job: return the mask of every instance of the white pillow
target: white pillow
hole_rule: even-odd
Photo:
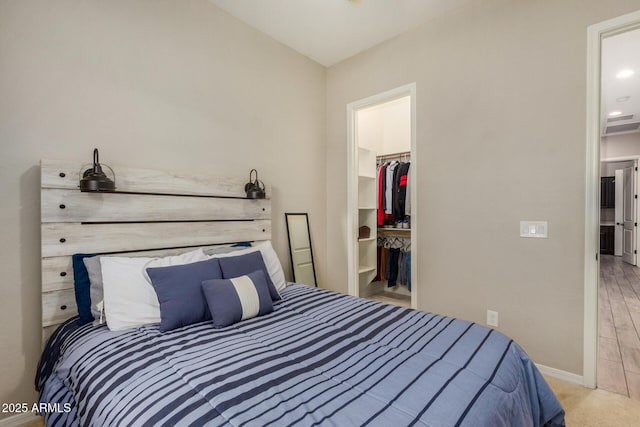
[[[100,260],[101,264],[104,288],[104,307],[106,314],[107,324],[110,330],[117,331],[147,324],[160,322],[159,302],[152,286],[147,280],[145,273],[145,266],[156,259],[150,258],[102,257]]]
[[[200,247],[198,249],[185,253],[179,255],[163,257],[164,258],[154,258],[145,268],[144,274],[147,279],[150,284],[151,282],[146,272],[146,268],[164,267],[168,266],[181,265],[205,260],[209,259],[208,257]]]
[[[215,254],[208,257],[209,259],[214,258],[219,258],[243,255],[254,252],[260,251],[269,275],[276,288],[279,292],[286,287],[287,283],[286,283],[282,267],[278,257],[274,250],[270,241],[264,241],[253,244],[251,247],[244,249],[222,254]]]
[[[148,267],[160,267],[185,264],[208,259],[201,248],[181,255],[157,258],[100,257],[102,273],[104,297],[104,307],[107,324],[110,330],[117,331],[148,324],[160,322],[160,313],[159,304],[156,293],[146,272]]]

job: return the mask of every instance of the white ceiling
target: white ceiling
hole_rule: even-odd
[[[640,29],[605,38],[602,43],[602,92],[603,120],[607,119],[612,111],[620,111],[622,116],[630,114],[636,114],[636,120],[640,115]],[[626,69],[633,70],[634,74],[630,77],[621,79],[616,77],[619,72]],[[631,97],[626,101],[620,101],[616,99],[627,96]]]
[[[244,22],[325,66],[330,66],[400,34],[416,26],[464,3],[469,0],[275,0],[208,0],[214,4]]]

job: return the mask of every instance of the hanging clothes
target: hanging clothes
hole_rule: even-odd
[[[376,175],[377,211],[376,223],[379,228],[389,224],[399,227],[401,222],[406,220],[411,211],[409,170],[411,163],[394,160],[385,162],[382,155],[378,160]],[[399,286],[406,286],[410,291],[411,285],[411,265],[410,242],[403,233],[398,235],[383,235],[378,237],[377,258],[376,264],[377,268],[375,281],[387,281],[387,287],[392,288]],[[399,158],[398,154],[389,157]]]
[[[377,238],[377,274],[374,281],[387,281],[386,287],[391,288],[398,286],[406,286],[409,291],[411,290],[411,265],[410,240],[405,236],[382,235]]]
[[[405,266],[405,254],[404,250],[400,250],[400,252],[398,258],[398,269],[397,284],[401,286],[406,286],[407,284],[407,274]]]
[[[389,266],[387,272],[388,276],[387,277],[388,282],[387,283],[387,287],[395,287],[397,283],[398,270],[399,264],[398,266],[398,261],[400,250],[399,248],[390,248],[389,251],[389,257],[388,262]]]
[[[372,282],[381,281],[382,277],[380,276],[381,262],[381,256],[382,246],[378,245],[376,249],[377,249],[376,268],[376,275],[372,281]]]
[[[394,173],[399,163],[398,161],[393,161],[386,167],[386,182],[384,206],[384,211],[385,215],[392,215],[393,211],[393,205]]]
[[[387,280],[387,273],[388,257],[388,253],[389,249],[385,247],[381,247],[380,256],[380,265],[378,277],[379,275],[380,279],[381,280]]]
[[[391,215],[390,221],[395,222],[398,220],[397,214],[398,194],[399,176],[403,163],[398,163],[395,169],[394,167],[392,181],[393,179],[392,190]]]
[[[408,179],[408,174],[410,163],[401,163],[396,169],[396,176],[394,180],[394,188],[393,213],[394,220],[401,221],[405,219],[406,196],[407,194],[406,188]]]
[[[384,223],[384,199],[386,183],[386,168],[389,163],[385,163],[378,166],[377,173],[377,188],[378,192],[377,199],[377,225],[381,227]]]
[[[411,215],[411,193],[410,189],[411,187],[411,183],[409,171],[407,171],[407,179],[405,189],[405,204],[404,208],[405,214],[405,218]]]
[[[408,187],[409,183],[409,176],[410,162],[400,162],[395,160],[390,162],[385,162],[378,165],[376,175],[377,205],[377,225],[380,227],[386,224],[391,224],[396,225],[397,222],[404,221],[410,213],[410,204]]]

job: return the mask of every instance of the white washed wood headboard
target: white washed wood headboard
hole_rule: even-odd
[[[77,313],[73,281],[72,255],[78,253],[113,253],[156,256],[180,253],[195,247],[205,247],[234,242],[266,240],[271,238],[271,208],[269,199],[251,200],[245,198],[244,179],[182,174],[162,171],[114,167],[117,189],[115,193],[83,193],[78,189],[81,163],[43,160],[41,164],[41,245],[42,267],[42,313],[43,343],[57,326]]]

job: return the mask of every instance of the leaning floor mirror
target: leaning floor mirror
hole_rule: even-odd
[[[310,235],[310,231],[307,213],[285,213],[286,222],[293,276],[293,282],[314,286],[318,286],[317,285],[313,254]]]

